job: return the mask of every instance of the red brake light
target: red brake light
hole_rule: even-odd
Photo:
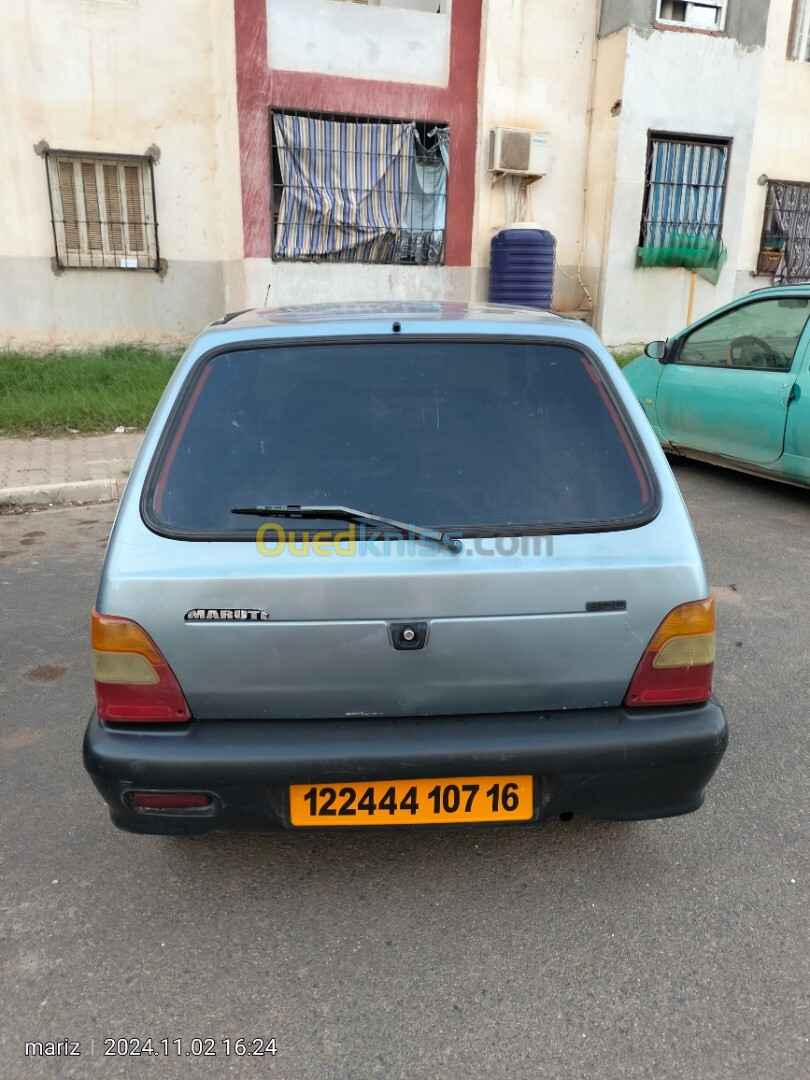
[[[92,619],[93,669],[99,719],[108,722],[185,722],[191,717],[184,696],[175,676],[152,640],[140,626],[132,620],[99,614],[94,609]]]
[[[715,617],[714,596],[704,600],[680,605],[665,618],[650,641],[637,667],[623,703],[632,707],[696,703],[706,701],[711,695],[715,649]]]
[[[205,809],[211,806],[213,800],[211,794],[190,792],[174,793],[144,792],[135,792],[130,795],[131,804],[136,808],[143,810],[172,810]]]

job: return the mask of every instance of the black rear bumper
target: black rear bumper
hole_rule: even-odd
[[[143,833],[199,833],[213,830],[267,832],[288,827],[288,784],[507,774],[534,774],[536,823],[563,813],[584,814],[597,819],[645,819],[682,814],[698,809],[727,745],[728,731],[722,707],[710,701],[704,705],[638,710],[619,708],[556,712],[442,717],[247,721],[193,721],[181,728],[145,725],[109,728],[92,715],[84,740],[84,765],[108,805],[113,822],[122,829]],[[205,791],[213,795],[213,807],[204,811],[138,811],[128,803],[133,791]]]

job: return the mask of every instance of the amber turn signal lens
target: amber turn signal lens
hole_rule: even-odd
[[[92,648],[98,652],[127,653],[141,655],[151,664],[165,663],[161,654],[145,631],[136,623],[128,619],[100,614],[94,609],[92,617]]]
[[[648,645],[648,649],[658,650],[671,638],[689,635],[700,635],[713,633],[715,629],[715,597],[711,595],[704,600],[688,603],[675,608],[662,622]]]

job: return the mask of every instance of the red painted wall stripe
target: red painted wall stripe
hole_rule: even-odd
[[[447,217],[446,265],[469,266],[471,261],[475,182],[478,98],[478,78],[482,0],[456,0],[452,3],[449,79],[446,87],[346,78],[313,73],[270,70],[267,63],[267,26],[265,0],[235,0],[237,94],[245,257],[270,258],[271,244],[269,107],[334,112],[366,116],[448,122],[451,130]]]

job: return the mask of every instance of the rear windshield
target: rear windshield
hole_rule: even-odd
[[[216,355],[195,369],[153,463],[144,500],[145,518],[152,527],[172,535],[255,535],[258,520],[231,513],[235,507],[292,505],[343,506],[415,524],[458,530],[462,535],[632,525],[651,516],[655,496],[650,473],[593,361],[574,347],[534,342],[390,340],[383,342],[341,342],[242,349]]]

